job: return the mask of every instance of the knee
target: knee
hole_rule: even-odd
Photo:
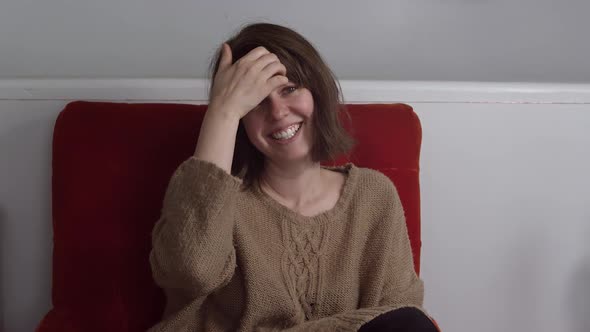
[[[366,332],[389,331],[393,329],[397,332],[411,331],[430,332],[437,332],[438,330],[429,317],[417,308],[410,307],[406,307],[384,313],[363,325],[357,332]]]

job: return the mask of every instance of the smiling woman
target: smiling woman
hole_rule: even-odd
[[[150,261],[154,280],[164,291],[167,302],[162,318],[150,331],[359,331],[381,331],[395,328],[399,331],[437,331],[423,308],[423,281],[416,275],[402,204],[395,185],[384,175],[372,169],[356,167],[353,163],[331,167],[322,166],[320,162],[334,158],[350,149],[354,143],[339,121],[343,108],[339,86],[333,74],[310,43],[292,29],[261,22],[247,26],[223,45],[211,65],[210,103],[202,124],[194,155],[182,163],[172,176],[165,195],[161,217],[153,228]]]
[[[272,64],[282,65],[273,75],[285,75],[289,82],[281,85],[263,99],[256,108],[262,110],[265,117],[257,112],[249,112],[242,120],[238,128],[236,144],[232,167],[232,174],[236,175],[243,172],[245,186],[251,186],[261,175],[266,154],[269,150],[261,149],[262,140],[253,140],[254,131],[264,125],[272,130],[290,125],[298,120],[303,123],[303,129],[308,128],[307,132],[303,135],[308,145],[306,151],[300,151],[299,158],[306,156],[312,163],[330,159],[350,150],[355,142],[343,128],[339,120],[341,112],[345,112],[342,102],[342,93],[333,73],[323,60],[315,48],[303,36],[288,28],[271,24],[253,24],[244,28],[235,36],[227,41],[230,48],[233,59],[243,59],[245,55],[261,46],[269,53],[264,55],[275,61],[266,66],[264,70],[273,70]],[[217,75],[222,57],[219,53],[210,64],[210,74],[213,78]],[[211,79],[210,94],[213,98],[215,81]],[[282,161],[270,158],[274,162]]]

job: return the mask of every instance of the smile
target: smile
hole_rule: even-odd
[[[270,135],[273,139],[281,141],[283,140],[287,140],[295,136],[301,127],[303,123],[299,123],[290,126],[284,130],[277,132],[274,133]]]

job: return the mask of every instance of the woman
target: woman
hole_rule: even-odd
[[[167,301],[162,320],[149,331],[382,331],[401,328],[395,331],[437,331],[422,309],[423,284],[415,272],[402,206],[393,182],[379,172],[349,164],[338,167],[321,167],[320,161],[330,159],[349,150],[354,142],[339,124],[340,91],[332,73],[310,43],[291,29],[271,24],[250,24],[224,44],[212,63],[209,107],[204,117],[194,155],[180,165],[173,175],[166,192],[161,216],[152,232],[153,247],[150,258],[154,280],[164,290]]]

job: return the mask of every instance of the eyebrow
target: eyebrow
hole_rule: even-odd
[[[289,82],[285,84],[278,87],[278,89],[282,90],[288,87],[298,87],[296,86],[298,85],[293,82]],[[265,97],[264,101],[265,100],[269,97]]]

